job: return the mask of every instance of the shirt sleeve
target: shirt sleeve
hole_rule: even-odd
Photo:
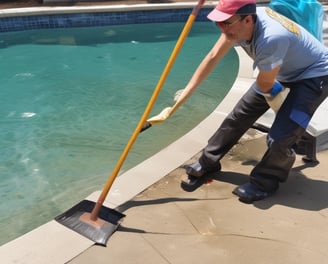
[[[282,38],[278,36],[270,36],[265,38],[263,42],[259,44],[256,50],[256,54],[254,62],[254,68],[257,67],[261,71],[269,71],[280,65],[282,65],[286,54],[289,47],[289,40],[286,38]]]

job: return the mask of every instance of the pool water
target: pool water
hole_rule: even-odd
[[[94,191],[102,189],[138,122],[159,79],[184,24],[180,23],[161,23],[103,27],[47,30],[6,33],[0,34],[0,96],[2,100],[0,107],[0,198],[0,245],[48,221],[80,201]],[[192,128],[213,111],[231,87],[237,74],[238,62],[236,53],[232,50],[199,89],[168,121],[141,133],[123,165],[122,172],[141,162],[181,136]],[[180,53],[156,102],[152,114],[157,114],[166,106],[172,105],[175,91],[183,88],[203,57],[209,50],[218,37],[219,31],[209,22],[196,22]]]

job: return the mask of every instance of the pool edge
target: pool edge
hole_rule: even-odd
[[[239,63],[239,68],[238,75],[231,89],[214,111],[193,129],[186,134],[151,157],[117,177],[103,205],[111,208],[115,208],[131,199],[161,179],[166,175],[187,161],[202,149],[211,135],[215,131],[231,108],[252,80],[252,76],[244,76],[245,72],[244,69],[247,68],[248,58],[237,48],[239,61],[243,60],[243,63]],[[43,264],[45,259],[51,259],[51,263],[65,263],[78,255],[93,245],[92,241],[78,234],[57,222],[53,220],[5,244],[0,247],[0,254],[1,258],[4,263],[28,263]],[[101,191],[96,191],[85,198],[95,202]],[[247,60],[246,64],[243,59]]]

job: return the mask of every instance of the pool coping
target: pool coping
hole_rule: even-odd
[[[71,14],[78,13],[89,12],[128,11],[136,11],[159,10],[171,8],[171,9],[194,8],[196,1],[192,1],[190,2],[158,3],[148,4],[130,4],[112,5],[79,6],[55,6],[47,7],[49,6],[39,7],[13,8],[0,10],[0,17],[28,16],[32,15],[36,15],[61,14]],[[202,8],[211,7],[215,6],[216,1],[206,1]]]
[[[230,111],[239,98],[255,79],[256,73],[251,70],[252,61],[248,57],[240,48],[236,48],[239,60],[239,68],[238,75],[231,89],[215,110],[196,127],[190,131],[185,135],[148,159],[122,174],[115,181],[107,198],[104,203],[105,206],[115,208],[128,201],[178,167],[200,151],[206,144],[208,139]],[[33,263],[35,264],[47,262],[54,263],[65,263],[95,244],[88,239],[63,226],[54,220],[45,224],[20,237],[5,244],[0,247],[1,260],[5,263]],[[86,199],[96,201],[100,193],[100,190],[89,195]]]

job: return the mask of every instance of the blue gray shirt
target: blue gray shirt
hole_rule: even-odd
[[[326,47],[301,26],[274,11],[267,7],[257,7],[257,19],[255,24],[254,33],[251,41],[238,43],[249,55],[254,61],[254,70],[256,67],[261,71],[269,71],[278,66],[282,65],[276,80],[283,82],[292,82],[303,79],[328,75],[328,48]]]

